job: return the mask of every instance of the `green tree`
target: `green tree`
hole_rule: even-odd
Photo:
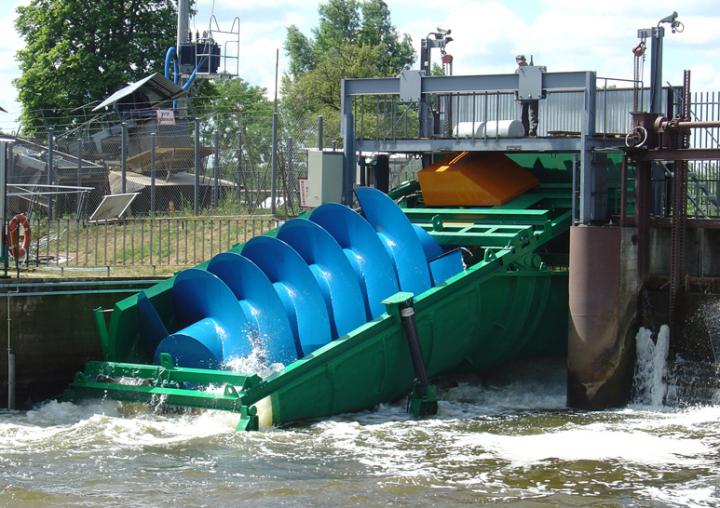
[[[271,158],[273,102],[266,98],[266,90],[262,87],[251,85],[241,78],[234,78],[215,81],[204,81],[204,87],[195,91],[191,105],[190,115],[202,118],[202,141],[205,146],[213,146],[215,131],[219,132],[219,146],[227,148],[220,151],[220,177],[237,182],[243,187],[243,199],[247,204],[255,203],[264,196],[259,195],[257,190],[269,187],[270,162]],[[242,170],[238,173],[237,146],[241,146]]]
[[[20,122],[27,133],[34,133],[54,125],[59,132],[72,126],[72,122],[79,120],[75,109],[102,99],[129,82],[163,68],[165,50],[175,42],[176,10],[174,0],[32,0],[29,5],[17,8],[16,29],[26,42],[26,46],[18,51],[16,56],[23,74],[14,81],[23,109]]]
[[[306,36],[295,25],[288,28],[285,50],[290,60],[289,71],[283,78],[283,111],[288,129],[291,122],[307,126],[312,125],[312,118],[321,113],[325,118],[325,131],[328,139],[337,138],[339,131],[340,81],[345,78],[382,77],[395,75],[415,60],[411,38],[406,34],[400,35],[391,22],[388,6],[383,0],[329,0],[319,7],[319,26],[312,31],[312,36]],[[293,130],[297,132],[301,128],[297,125]]]

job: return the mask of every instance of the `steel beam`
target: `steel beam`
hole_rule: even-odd
[[[650,161],[663,161],[686,160],[716,160],[720,159],[720,149],[662,149],[658,150],[632,150],[628,151],[628,156],[632,159],[639,162]]]
[[[503,91],[514,92],[518,87],[518,74],[514,74],[450,76],[426,76],[421,78],[421,93],[431,94],[496,91]],[[399,78],[361,78],[344,80],[345,86],[343,96],[399,94],[400,90]],[[595,72],[559,72],[559,73],[543,73],[543,88],[547,91],[558,90],[569,91],[573,90],[580,91],[585,90],[589,77],[595,78]]]

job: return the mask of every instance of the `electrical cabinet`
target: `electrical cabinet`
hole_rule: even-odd
[[[316,207],[324,203],[328,203],[332,202],[337,203],[341,202],[342,194],[343,154],[336,152],[327,152],[315,150],[308,150],[308,178],[307,187],[308,191],[307,202],[307,207]]]

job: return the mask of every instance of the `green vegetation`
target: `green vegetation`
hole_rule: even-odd
[[[53,127],[60,133],[82,120],[76,109],[103,99],[127,83],[138,79],[152,72],[163,69],[165,52],[168,47],[174,45],[176,17],[175,1],[169,0],[32,0],[28,6],[19,6],[16,28],[27,44],[16,53],[23,74],[14,81],[23,110],[21,120],[23,129],[30,134]]]
[[[218,130],[220,147],[235,147],[242,146],[241,161],[242,170],[237,177],[245,190],[244,200],[249,203],[255,197],[249,195],[249,189],[269,188],[269,169],[271,160],[273,103],[265,97],[265,88],[251,85],[241,78],[234,78],[211,82],[203,81],[204,87],[194,93],[190,115],[205,117],[206,121],[202,123],[202,141],[207,146],[214,146],[214,133]],[[220,177],[234,181],[237,173],[237,154],[235,150],[222,150],[220,156]]]
[[[285,49],[290,60],[289,73],[283,76],[282,88],[284,97],[283,106],[287,116],[296,122],[307,124],[309,119],[321,114],[325,117],[325,131],[327,140],[339,139],[340,82],[344,78],[355,78],[393,76],[414,61],[414,52],[410,36],[406,34],[400,35],[390,21],[390,10],[383,0],[330,0],[319,6],[320,23],[311,36],[306,36],[295,25],[288,28]]]

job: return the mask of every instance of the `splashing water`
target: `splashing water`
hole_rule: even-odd
[[[0,411],[0,506],[143,506],[236,506],[244,503],[290,506],[448,506],[498,504],[552,506],[602,505],[607,506],[720,506],[720,407],[664,408],[661,412],[647,405],[615,410],[587,412],[565,409],[565,362],[534,361],[511,371],[506,367],[494,377],[469,378],[440,392],[440,415],[419,421],[406,414],[404,403],[386,404],[372,410],[265,432],[235,433],[238,414],[209,411],[178,415],[156,415],[146,411],[126,415],[108,401],[80,405],[52,402],[28,413]],[[258,367],[258,357],[236,360],[241,369]]]
[[[662,325],[655,341],[653,341],[653,335],[651,331],[642,327],[638,331],[636,338],[636,363],[633,386],[635,403],[656,407],[662,407],[667,391],[667,358],[669,350],[669,343],[670,331],[668,325]]]
[[[262,339],[252,340],[253,346],[252,352],[248,355],[243,357],[234,357],[227,360],[223,366],[226,369],[249,374],[256,374],[264,379],[283,370],[285,366],[281,363],[270,363],[267,359],[267,349],[264,347]]]

